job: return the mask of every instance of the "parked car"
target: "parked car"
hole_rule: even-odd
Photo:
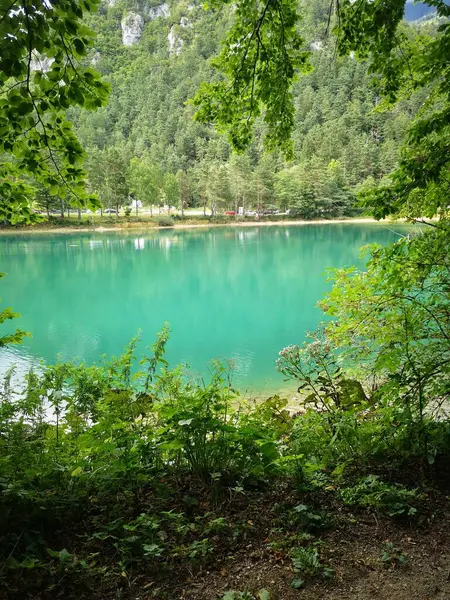
[[[116,210],[117,209],[107,208],[103,211],[104,213],[105,214],[116,214]]]
[[[234,211],[226,211],[225,210],[224,215],[231,216],[235,216],[236,214],[236,212]]]
[[[255,217],[259,215],[258,214],[257,211],[250,210],[245,212],[245,216]]]

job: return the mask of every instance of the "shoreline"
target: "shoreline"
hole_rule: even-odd
[[[154,226],[146,227],[145,224],[137,223],[135,227],[133,223],[131,223],[110,227],[106,226],[78,227],[38,227],[28,226],[14,230],[0,228],[0,235],[34,234],[63,233],[71,234],[92,232],[97,233],[126,232],[149,232],[165,230],[201,229],[227,227],[259,227],[292,226],[351,224],[382,224],[386,225],[396,223],[405,223],[405,219],[389,220],[378,220],[368,217],[360,218],[335,219],[323,220],[304,220],[256,221],[233,221],[229,223],[176,223],[170,226]]]

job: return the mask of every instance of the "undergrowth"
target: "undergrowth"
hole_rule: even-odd
[[[377,470],[395,445],[408,455],[421,450],[410,446],[412,424],[391,425],[392,406],[374,408],[369,400],[334,412],[307,407],[304,413],[293,417],[286,408],[286,401],[277,396],[258,402],[245,402],[232,387],[229,371],[215,363],[209,383],[200,383],[189,379],[181,368],[170,369],[164,357],[169,329],[163,328],[149,354],[137,360],[137,339],[133,340],[122,355],[93,366],[63,363],[28,372],[24,387],[15,387],[13,370],[5,377],[0,393],[0,562],[0,597],[11,599],[42,597],[88,598],[121,597],[135,585],[150,585],[149,597],[167,598],[165,587],[176,572],[178,581],[217,562],[221,557],[232,556],[249,541],[263,538],[267,550],[277,560],[290,560],[295,577],[291,587],[301,588],[313,578],[328,579],[334,571],[320,556],[320,535],[334,527],[333,509],[326,510],[321,499],[326,498],[330,508],[338,502],[411,520],[427,499],[416,486],[412,488],[370,473],[371,468]],[[268,598],[265,590],[253,592],[228,592],[227,598]],[[384,564],[402,561],[397,551],[386,549]],[[436,437],[436,457],[441,452],[440,437]],[[430,420],[430,432],[436,424]]]

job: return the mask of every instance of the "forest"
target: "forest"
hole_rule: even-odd
[[[201,82],[211,80],[210,59],[217,51],[230,18],[229,11],[205,12],[202,8],[178,3],[169,9],[167,4],[155,6],[147,16],[144,8],[124,1],[101,5],[98,13],[87,21],[98,33],[87,59],[111,85],[112,91],[108,104],[93,113],[73,108],[68,112],[78,138],[87,152],[88,186],[100,199],[105,210],[129,206],[133,199],[140,202],[144,210],[154,206],[173,206],[182,212],[184,208],[201,207],[209,214],[216,215],[228,210],[252,210],[261,215],[266,211],[280,210],[302,218],[327,218],[358,214],[356,195],[361,189],[380,184],[395,166],[407,128],[423,101],[425,92],[418,91],[389,110],[376,110],[381,100],[379,86],[375,85],[367,64],[349,56],[334,62],[335,42],[327,33],[328,1],[320,0],[313,3],[307,2],[298,9],[304,16],[302,27],[306,47],[310,50],[313,71],[306,80],[299,80],[294,86],[295,124],[292,135],[293,155],[287,162],[278,150],[268,154],[263,151],[264,122],[257,121],[254,141],[243,154],[233,154],[230,143],[210,126],[193,120],[194,108],[190,102]],[[63,214],[70,206],[44,190],[38,190],[35,207],[44,213]],[[143,15],[142,29],[129,45],[122,44],[124,16],[130,14]],[[408,27],[425,36],[437,28],[434,19],[410,23]],[[167,31],[175,33],[177,45],[171,49]]]
[[[419,227],[390,245],[365,247],[365,264],[330,272],[330,290],[319,302],[324,321],[304,342],[280,348],[274,368],[297,389],[295,406],[281,392],[264,398],[245,398],[234,385],[227,363],[213,360],[209,381],[187,378],[182,366],[169,364],[166,353],[171,325],[164,324],[149,349],[133,338],[119,357],[104,357],[97,363],[62,361],[29,370],[18,386],[13,365],[0,384],[0,599],[122,599],[275,600],[308,599],[444,600],[450,596],[450,258],[449,189],[450,135],[450,8],[444,0],[425,0],[425,18],[412,22],[405,20],[405,0],[217,1],[207,6],[88,0],[48,2],[0,0],[0,211],[6,233],[23,224],[32,227],[57,206],[92,211],[129,206],[130,196],[145,206],[206,207],[213,213],[239,208],[291,210],[305,219],[350,215],[361,210],[377,219],[402,219]],[[18,315],[11,307],[0,311],[0,347],[13,348],[26,341],[27,331],[14,328]]]

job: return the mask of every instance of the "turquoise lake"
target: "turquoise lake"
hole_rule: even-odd
[[[0,237],[0,271],[8,274],[0,283],[3,306],[11,306],[23,316],[13,324],[32,333],[22,346],[0,352],[1,372],[14,363],[19,373],[37,360],[76,359],[98,361],[102,354],[117,355],[140,329],[142,353],[165,321],[169,322],[172,330],[167,357],[171,364],[188,363],[193,374],[207,377],[210,358],[229,359],[235,367],[234,384],[244,392],[270,393],[286,385],[275,369],[275,361],[281,347],[304,341],[306,332],[315,328],[323,316],[315,304],[331,286],[326,280],[326,268],[363,264],[359,258],[361,246],[371,243],[387,244],[408,232],[407,226],[376,224],[329,224],[321,225],[179,229],[144,232],[106,232],[4,235]]]

